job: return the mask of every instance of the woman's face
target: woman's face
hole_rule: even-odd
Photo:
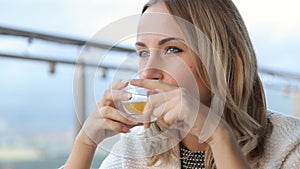
[[[147,79],[160,80],[166,83],[173,85],[187,88],[192,93],[200,93],[200,98],[203,103],[208,105],[210,102],[210,93],[208,90],[203,84],[199,76],[198,76],[193,58],[192,53],[186,43],[186,40],[175,21],[163,3],[156,3],[148,8],[142,16],[139,23],[136,47],[137,52],[140,58],[139,65],[139,74],[142,79]]]

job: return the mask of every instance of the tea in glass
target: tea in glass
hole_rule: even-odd
[[[130,114],[139,122],[143,122],[143,119],[142,114],[144,110],[144,108],[147,102],[147,97],[148,91],[144,88],[143,88],[130,85],[124,89],[128,92],[131,93],[131,99],[126,101],[123,101],[121,102],[122,106],[126,113]],[[150,121],[152,122],[156,120],[156,117],[152,116],[151,117]]]

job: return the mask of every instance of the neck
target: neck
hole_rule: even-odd
[[[208,144],[204,143],[199,143],[198,138],[196,136],[189,134],[183,138],[182,142],[183,146],[185,146],[188,150],[193,151],[203,151],[207,150],[208,146]]]

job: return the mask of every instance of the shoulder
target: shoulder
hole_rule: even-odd
[[[281,144],[282,143],[292,146],[292,145],[296,145],[300,143],[300,119],[296,117],[283,114],[276,112],[269,111],[268,114],[268,120],[272,127],[272,131],[268,138],[272,138],[272,140],[268,140],[272,143],[276,143],[277,142]]]
[[[287,161],[290,156],[294,157],[295,155],[297,156],[295,149],[299,148],[300,142],[300,119],[295,117],[286,115],[276,112],[268,111],[268,117],[269,123],[272,127],[272,131],[265,136],[265,141],[264,150],[265,152],[262,161],[263,168],[279,168],[284,165],[285,161]]]
[[[272,111],[268,111],[267,116],[268,118],[271,122],[273,126],[279,126],[278,124],[285,124],[289,126],[286,126],[292,129],[295,127],[298,127],[300,124],[300,119],[294,116],[292,116],[284,114],[277,112]],[[280,126],[282,127],[284,127],[285,126]]]

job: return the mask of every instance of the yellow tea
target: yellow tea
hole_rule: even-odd
[[[123,102],[123,104],[125,108],[128,111],[135,114],[142,114],[143,111],[146,104],[146,102]]]

